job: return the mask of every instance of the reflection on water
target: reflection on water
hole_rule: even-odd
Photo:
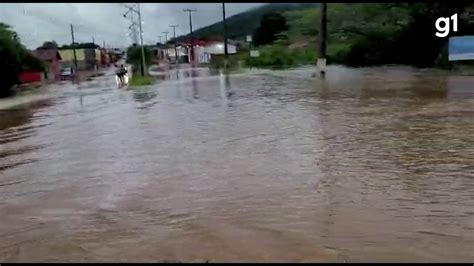
[[[184,65],[177,68],[173,68],[165,70],[161,68],[157,67],[151,67],[150,71],[150,75],[154,76],[163,81],[169,80],[190,79],[198,77],[205,77],[214,76],[219,74],[219,70],[206,68],[207,67],[192,68],[188,65]]]
[[[232,93],[230,81],[230,75],[221,73],[220,76],[220,91],[224,106],[232,107],[232,103],[228,100],[232,97]]]
[[[313,68],[278,71],[252,71],[242,74],[226,75],[199,69],[180,68],[166,73],[167,80],[141,90],[108,89],[107,80],[83,85],[85,98],[83,106],[78,106],[78,94],[71,94],[40,109],[27,108],[16,114],[1,113],[0,128],[0,151],[0,261],[190,261],[322,261],[339,262],[382,261],[469,262],[474,259],[472,249],[474,244],[473,205],[474,197],[472,136],[474,132],[471,90],[467,90],[469,77],[457,77],[441,71],[391,67],[353,69],[329,66],[324,79],[312,78]],[[464,88],[462,97],[456,97],[460,88]]]
[[[52,104],[51,100],[43,100],[35,102],[7,110],[0,110],[0,130],[6,130],[8,131],[30,122],[36,112],[42,109],[47,107]]]
[[[199,99],[199,92],[197,87],[197,83],[196,79],[192,78],[191,83],[192,83],[193,97],[195,99]],[[196,77],[198,72],[193,68],[191,68],[189,73],[191,74],[187,77]],[[186,78],[186,75],[185,76]]]
[[[133,94],[134,99],[138,102],[146,102],[151,100],[152,99],[156,98],[157,94],[156,91],[146,90],[135,90]]]

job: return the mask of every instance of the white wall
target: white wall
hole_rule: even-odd
[[[210,59],[210,57],[208,53],[206,52],[206,48],[201,46],[200,47],[196,47],[194,48],[195,58],[196,62],[201,63],[209,63]]]
[[[224,42],[216,42],[206,46],[205,51],[206,53],[213,54],[224,54]],[[235,54],[236,52],[236,46],[231,44],[228,44],[227,46],[229,55],[230,54]]]
[[[205,47],[201,46],[197,46],[194,48],[195,58],[195,62],[202,64],[209,63],[211,58],[212,53],[213,54],[224,54],[224,46],[223,42],[215,42]],[[234,45],[228,44],[228,53],[231,54],[236,54],[236,46]],[[188,56],[190,53],[190,48],[188,51]],[[174,56],[174,51],[173,54]]]
[[[177,47],[178,57],[186,56],[188,55],[186,49],[181,47]],[[174,58],[175,56],[175,52],[174,47],[168,49],[168,53],[171,58]]]

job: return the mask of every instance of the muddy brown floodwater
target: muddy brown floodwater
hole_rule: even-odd
[[[308,68],[280,71],[250,71],[225,77],[200,68],[191,73],[187,69],[163,75],[156,85],[137,90],[117,89],[112,76],[108,75],[80,84],[80,89],[68,85],[56,90],[53,98],[0,112],[0,262],[148,262],[155,261],[206,262],[274,262],[303,261],[326,262],[474,262],[474,168],[473,77],[465,77],[434,70],[417,70],[405,67],[386,67],[353,69],[334,66],[329,68],[326,79],[309,78],[314,69]]]

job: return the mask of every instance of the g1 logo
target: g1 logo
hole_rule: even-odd
[[[453,32],[457,32],[458,28],[457,29],[458,15],[457,13],[449,17],[441,17],[436,20],[435,25],[437,31],[435,35],[442,38],[447,36],[450,32],[450,20],[454,21],[453,22]],[[444,26],[439,25],[444,23]]]

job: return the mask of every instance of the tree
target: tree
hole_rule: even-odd
[[[4,97],[10,95],[12,86],[18,83],[18,75],[21,70],[21,65],[20,44],[18,41],[18,37],[15,32],[11,31],[10,27],[6,24],[0,23],[0,58],[2,59],[0,63],[0,75],[2,76],[0,80],[0,97]]]
[[[75,49],[95,49],[100,48],[100,46],[94,43],[74,43],[74,44]],[[64,44],[58,49],[72,49],[73,47],[73,45],[71,44]]]
[[[282,32],[288,30],[288,25],[286,24],[286,20],[284,16],[279,13],[271,13],[263,16],[260,22],[260,26],[256,30],[254,34],[253,40],[256,45],[263,45],[268,44],[272,42],[277,39],[277,35]]]
[[[56,49],[58,48],[58,44],[53,40],[54,41],[47,41],[42,44],[43,45],[37,48],[39,49]]]
[[[38,58],[34,55],[28,51],[24,51],[22,54],[22,70],[27,71],[44,71],[45,69],[45,64]]]
[[[19,83],[18,77],[20,72],[23,70],[42,70],[44,67],[41,61],[30,53],[20,42],[20,40],[16,32],[12,31],[9,26],[0,22],[0,97],[5,97],[10,95],[12,86]]]
[[[329,37],[328,52],[328,57],[330,61],[352,65],[403,64],[425,67],[433,66],[446,44],[449,38],[439,38],[435,36],[435,20],[440,17],[448,17],[455,13],[463,13],[472,3],[454,2],[456,3],[417,3],[413,4],[401,3],[377,3],[331,4],[328,10],[329,23],[328,28]],[[457,33],[452,32],[450,36],[461,35],[471,35],[474,31],[460,15]]]
[[[134,70],[140,69],[141,61],[142,60],[141,47],[134,44],[127,49],[127,63],[132,64],[134,72],[136,71]],[[146,47],[144,47],[145,55],[145,61],[147,66],[150,66],[152,62],[153,58],[153,54],[152,50]]]

